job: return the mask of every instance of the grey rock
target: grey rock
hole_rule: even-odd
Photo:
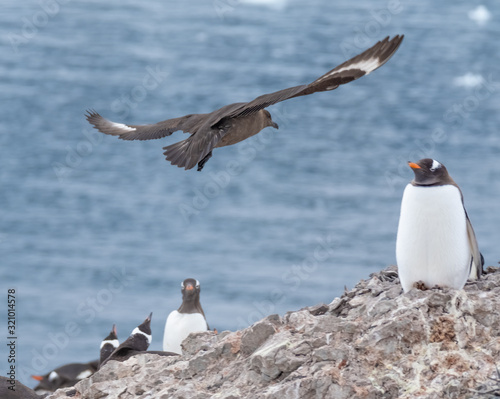
[[[181,345],[183,350],[183,354],[188,355],[194,355],[202,350],[208,350],[212,348],[217,344],[218,338],[216,333],[211,331],[206,331],[204,332],[192,333],[183,341]]]
[[[255,323],[248,329],[244,331],[241,337],[241,344],[240,349],[243,355],[247,355],[251,354],[258,348],[272,335],[276,332],[276,319],[273,314],[271,319],[267,318]]]
[[[425,291],[412,290],[403,295],[395,267],[390,267],[361,282],[328,305],[322,304],[288,313],[282,317],[271,315],[243,330],[234,332],[192,334],[183,342],[184,356],[168,357],[141,353],[123,362],[111,361],[91,377],[79,382],[75,387],[56,391],[49,399],[67,399],[68,389],[77,390],[73,397],[80,399],[114,398],[125,399],[173,399],[299,398],[373,399],[388,398],[482,398],[500,395],[500,377],[496,368],[500,363],[500,271],[491,268],[481,281],[468,283],[463,290],[433,289]]]
[[[283,371],[276,362],[277,353],[281,351],[285,351],[289,348],[292,338],[290,331],[285,331],[278,334],[276,334],[270,339],[257,351],[253,353],[250,359],[250,368],[258,372],[261,376],[263,381],[267,382],[275,379],[281,375]]]

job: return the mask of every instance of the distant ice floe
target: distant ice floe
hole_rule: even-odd
[[[479,5],[479,6],[472,10],[468,12],[468,17],[479,25],[483,25],[487,23],[491,18],[491,13],[485,6],[481,5]]]
[[[284,9],[287,4],[288,0],[239,0],[240,3],[245,4],[263,6],[274,9],[279,10]]]
[[[473,88],[478,86],[484,83],[484,79],[480,74],[476,74],[472,73],[469,72],[462,76],[458,77],[454,79],[454,84],[459,87],[469,88]]]

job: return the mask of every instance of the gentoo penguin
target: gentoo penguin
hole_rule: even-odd
[[[31,377],[40,382],[34,389],[37,393],[44,392],[53,392],[58,389],[64,387],[71,387],[81,380],[90,376],[98,369],[98,361],[96,360],[88,363],[73,363],[61,366],[42,376],[38,375],[32,375]]]
[[[434,159],[422,159],[416,163],[408,162],[416,177],[406,186],[403,196],[396,245],[396,254],[399,276],[404,292],[408,291],[417,283],[423,283],[425,287],[444,286],[461,290],[469,277],[476,279],[480,278],[484,261],[479,251],[474,231],[464,207],[461,190],[448,173],[444,165]]]
[[[163,350],[180,354],[182,354],[181,343],[190,333],[205,331],[209,329],[200,301],[200,283],[196,279],[188,278],[181,283],[181,291],[183,300],[181,305],[178,310],[175,310],[170,313],[166,321],[163,343]]]
[[[386,38],[360,54],[344,62],[315,80],[311,83],[291,87],[271,93],[262,95],[248,102],[235,103],[226,105],[219,109],[209,113],[199,114],[191,114],[162,121],[157,123],[144,125],[129,125],[113,122],[104,118],[94,110],[89,110],[86,116],[88,122],[101,132],[108,135],[116,136],[124,140],[145,140],[158,139],[168,136],[177,131],[181,131],[191,134],[188,138],[163,148],[167,160],[172,164],[189,170],[198,164],[197,170],[201,171],[206,163],[212,156],[213,149],[235,144],[257,134],[266,127],[273,127],[277,129],[278,125],[273,121],[270,113],[265,108],[282,101],[319,92],[330,91],[370,73],[385,64],[398,49],[403,39],[403,35],[396,35],[393,39]],[[213,88],[216,92],[223,89]]]
[[[117,332],[115,324],[113,324],[112,330],[106,338],[102,342],[100,346],[100,354],[99,365],[110,356],[113,351],[119,346],[119,342],[117,336]]]
[[[152,339],[150,324],[151,323],[152,313],[144,320],[144,322],[134,329],[129,337],[112,352],[107,359],[103,360],[99,367],[100,368],[110,360],[124,361],[136,354],[146,351],[151,343]]]

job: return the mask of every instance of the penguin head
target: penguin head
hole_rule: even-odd
[[[152,338],[150,323],[151,323],[152,313],[146,318],[144,322],[134,329],[131,334],[127,341],[129,341],[128,347],[132,347],[136,350],[145,351],[149,346],[151,344]]]
[[[116,326],[114,323],[111,331],[107,337],[103,340],[103,342],[107,342],[110,341],[110,342],[114,341],[118,339],[117,335],[117,331]]]
[[[200,291],[200,284],[198,280],[190,278],[184,280],[181,284],[181,291],[183,299],[183,301],[190,301],[194,300],[199,297]]]
[[[415,175],[415,177],[411,184],[418,186],[429,186],[436,185],[455,184],[449,175],[447,170],[445,166],[439,162],[433,159],[427,158],[422,159],[416,163],[412,162],[408,162],[408,164],[412,169]]]
[[[53,392],[61,386],[63,381],[57,372],[54,370],[49,373],[43,376],[39,375],[32,375],[31,378],[32,378],[40,382],[34,389],[35,391],[44,392]]]
[[[119,345],[119,341],[118,341],[116,325],[114,323],[112,329],[106,338],[101,342],[100,349],[100,353],[99,364],[103,363]]]
[[[139,330],[140,333],[151,336],[151,329],[150,325],[152,317],[152,312],[151,312],[148,317],[144,320],[144,322],[137,327],[132,334],[137,330]]]

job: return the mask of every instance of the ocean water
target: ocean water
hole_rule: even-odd
[[[97,359],[100,342],[116,322],[121,341],[152,311],[153,350],[161,349],[164,323],[169,312],[180,305],[180,282],[189,276],[202,282],[201,300],[210,325],[220,331],[240,329],[265,316],[332,300],[361,279],[395,262],[395,241],[402,191],[413,175],[405,162],[431,156],[444,163],[461,188],[487,265],[498,264],[500,175],[500,111],[500,6],[497,2],[367,1],[230,0],[169,2],[46,0],[21,2],[4,0],[0,20],[0,92],[1,204],[0,237],[2,296],[2,335],[6,337],[7,288],[16,289],[16,377],[31,387],[30,374],[42,374],[62,364]],[[294,99],[268,108],[281,129],[267,129],[251,139],[232,147],[217,149],[202,172],[180,170],[164,161],[162,147],[186,137],[180,132],[162,140],[129,143],[98,133],[84,120],[85,109],[93,108],[111,120],[133,124],[150,123],[187,114],[209,112],[229,103],[250,100],[259,95],[310,81],[386,36],[405,33],[403,45],[387,64],[368,76],[330,92]],[[3,342],[1,375],[6,375],[9,366]],[[239,166],[235,172],[227,166],[230,162]]]

